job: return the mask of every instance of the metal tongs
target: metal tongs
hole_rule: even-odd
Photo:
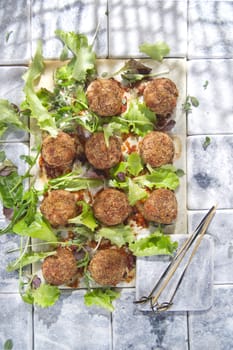
[[[194,231],[189,237],[182,245],[167,267],[164,271],[152,290],[148,296],[143,296],[138,300],[133,303],[140,304],[150,302],[151,309],[155,312],[167,311],[173,304],[173,300],[181,284],[185,274],[190,264],[192,259],[195,254],[208,227],[216,211],[216,206],[213,206],[201,221]],[[181,263],[187,252],[194,242],[195,242],[191,253],[181,275],[180,276],[172,294],[169,301],[165,302],[159,303],[159,298]]]

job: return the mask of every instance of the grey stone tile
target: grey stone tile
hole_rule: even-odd
[[[210,349],[213,350],[231,350],[233,342],[233,335],[232,331],[233,327],[233,313],[232,309],[233,297],[233,286],[214,286],[214,302],[213,307],[209,310],[205,312],[190,313],[189,318],[190,350]]]
[[[25,67],[0,67],[0,99],[5,99],[12,103],[13,103],[19,106],[24,98],[23,90],[24,82],[22,76],[25,72],[27,68]],[[12,127],[7,130],[7,132],[2,136],[1,141],[27,141],[29,137],[28,138],[28,133],[19,130],[13,127]]]
[[[160,349],[184,350],[188,349],[187,338],[187,318],[186,313],[168,313],[155,314],[152,312],[141,312],[133,302],[135,299],[135,291],[130,289],[122,291],[120,299],[117,298],[115,310],[113,313],[113,350],[123,350],[130,349],[137,350]]]
[[[209,226],[207,232],[212,238],[214,242],[214,283],[222,284],[229,283],[233,283],[232,269],[233,253],[233,210],[217,210],[215,216]],[[205,213],[204,211],[200,211],[194,212],[190,211],[188,216],[189,220],[189,232],[193,231]]]
[[[27,155],[29,151],[28,145],[23,143],[4,143],[0,144],[0,151],[4,150],[6,155],[6,158],[12,161],[18,168],[18,172],[21,176],[25,173],[27,168],[27,164],[22,160],[20,158],[21,155]],[[2,203],[0,201],[0,219],[4,218],[3,211]],[[26,186],[27,182],[26,180],[25,184]]]
[[[0,258],[1,262],[0,269],[0,291],[3,292],[18,292],[18,273],[17,271],[11,272],[7,272],[6,270],[7,266],[10,262],[15,260],[19,256],[18,252],[7,253],[8,250],[18,248],[20,244],[20,237],[16,235],[12,234],[6,234],[8,235],[4,235],[0,236]],[[3,228],[7,226],[7,224],[6,220],[0,220],[0,228]]]
[[[211,307],[212,303],[213,268],[213,243],[210,237],[205,236],[201,243],[185,273],[183,280],[176,293],[173,300],[173,304],[168,311],[195,311],[206,310]],[[138,301],[142,296],[147,296],[151,292],[155,285],[162,275],[171,261],[168,256],[153,256],[151,257],[143,257],[137,259],[136,276],[136,297]],[[186,254],[177,270],[157,301],[160,303],[169,302],[176,288],[178,282],[182,274],[194,248],[194,243]],[[178,242],[180,248],[188,237],[188,235],[172,235],[172,239]],[[138,305],[141,311],[150,311],[150,303]],[[202,267],[200,270],[200,261],[202,261]],[[192,296],[190,299],[190,291],[192,291]]]
[[[218,209],[228,209],[233,208],[232,180],[233,176],[232,160],[233,154],[233,135],[210,135],[210,144],[205,151],[203,145],[206,136],[202,136],[189,136],[187,142],[187,179],[188,209],[208,209],[217,203]]]
[[[1,311],[0,324],[0,347],[2,350],[4,344],[7,339],[11,339],[13,343],[13,349],[26,350],[32,350],[32,309],[31,305],[25,304],[22,300],[19,294],[0,294],[0,307]]]
[[[188,62],[187,89],[189,95],[197,97],[200,103],[198,108],[193,108],[191,113],[188,114],[188,134],[206,134],[211,133],[216,134],[227,133],[225,134],[233,133],[233,112],[232,86],[233,80],[233,60],[229,59],[213,59],[211,60],[192,60]],[[208,84],[205,89],[205,81]]]
[[[0,6],[0,64],[15,64],[28,62],[30,58],[30,0],[10,0],[8,1],[1,1]]]
[[[72,293],[64,292],[59,300],[54,306],[47,309],[44,309],[36,307],[34,314],[34,328],[35,350],[51,350],[55,348],[58,350],[62,349],[73,350],[107,350],[111,349],[111,328],[110,313],[102,309],[92,308],[85,307],[83,299],[84,291],[79,290]]]
[[[232,21],[233,11],[233,1],[208,1],[194,0],[189,2],[188,13],[189,17],[188,34],[188,58],[195,58],[201,57],[210,58],[232,58],[233,54],[233,39],[232,35],[233,25]]]
[[[161,1],[138,0],[136,1],[132,0],[128,1],[110,0],[109,3],[109,53],[111,57],[134,57],[143,56],[139,52],[139,45],[145,42],[154,43],[158,41],[165,41],[171,49],[170,56],[185,56],[187,47],[187,0],[175,1],[171,0]]]
[[[36,0],[32,0],[32,52],[34,52],[39,39],[43,40],[43,54],[46,59],[58,59],[60,56],[62,48],[61,42],[56,38],[54,33],[57,28],[66,31],[72,31],[82,33],[88,36],[89,43],[91,43],[99,23],[98,34],[93,48],[99,57],[106,57],[108,52],[107,43],[107,0],[100,0],[96,1],[92,0],[85,1],[71,0],[66,0],[62,1],[56,0],[46,1]]]

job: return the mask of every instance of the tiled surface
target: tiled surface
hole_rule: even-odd
[[[35,308],[34,317],[34,326],[36,330],[35,335],[35,350],[67,349],[72,350],[109,350],[111,347],[111,332],[110,313],[102,309],[88,308],[84,305],[83,297],[84,291],[77,291],[79,292],[68,293],[64,293],[54,307],[46,309]]]
[[[112,327],[113,331],[113,350],[120,350],[131,349],[138,350],[159,349],[188,350],[187,331],[187,317],[186,313],[179,313],[155,314],[151,312],[141,312],[133,302],[135,299],[135,295],[134,291],[125,290],[121,293],[121,297],[116,302],[116,306],[113,315],[113,323]]]
[[[0,294],[0,308],[1,312],[0,323],[0,348],[3,349],[3,346],[7,339],[11,339],[13,343],[13,349],[17,349],[30,350],[32,349],[32,307],[29,305],[25,305],[21,298],[18,294]]]
[[[170,0],[166,1],[160,0],[153,1],[147,0],[126,0],[122,1],[118,0],[109,0],[109,53],[110,57],[134,57],[142,56],[138,49],[139,45],[145,42],[152,43],[158,41],[164,41],[170,43],[171,51],[171,56],[185,56],[187,49],[187,0],[176,1]]]
[[[62,47],[61,43],[55,39],[54,32],[56,28],[83,32],[91,40],[99,23],[98,33],[94,46],[98,57],[116,57],[143,56],[138,51],[138,46],[144,42],[166,41],[171,48],[170,57],[188,57],[187,72],[187,94],[197,97],[200,103],[187,117],[188,130],[187,151],[187,206],[189,217],[189,232],[191,232],[209,207],[216,203],[218,207],[217,213],[210,226],[208,232],[214,242],[214,276],[213,305],[208,311],[198,312],[153,314],[149,312],[141,312],[133,302],[135,295],[134,289],[126,289],[115,303],[116,308],[113,314],[97,309],[88,309],[83,305],[83,291],[63,294],[59,302],[53,307],[49,309],[32,308],[22,302],[17,292],[17,282],[14,273],[8,275],[4,270],[10,258],[5,252],[17,245],[17,237],[9,241],[8,236],[0,236],[0,258],[2,262],[0,270],[0,349],[8,338],[13,339],[14,349],[33,350],[54,349],[73,350],[109,350],[144,349],[169,350],[182,349],[196,350],[209,348],[214,350],[233,349],[232,329],[233,309],[232,304],[233,214],[232,180],[233,134],[232,74],[233,46],[233,1],[197,0],[158,0],[154,1],[142,0],[86,0],[53,0],[49,1],[30,0],[0,1],[0,82],[0,98],[10,99],[14,103],[19,103],[22,98],[22,85],[21,74],[25,71],[24,64],[28,62],[35,50],[38,39],[42,39],[45,59],[59,58]],[[12,131],[2,141],[8,141],[6,148],[10,156],[14,146],[14,158],[27,151],[27,145],[19,142],[27,140],[27,135]],[[207,135],[212,139],[208,148],[204,151],[203,144]],[[208,81],[206,89],[202,86]],[[1,226],[6,223],[1,219]],[[204,265],[200,260],[200,268]]]

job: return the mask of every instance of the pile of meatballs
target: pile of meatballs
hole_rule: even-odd
[[[118,136],[111,136],[107,147],[103,132],[95,132],[84,137],[79,127],[77,134],[70,134],[60,131],[56,137],[46,136],[43,140],[41,154],[41,166],[49,179],[71,172],[74,162],[78,159],[88,164],[95,174],[108,177],[110,169],[124,160],[122,149],[122,138]],[[108,187],[102,189],[94,195],[90,196],[89,203],[93,209],[93,213],[100,226],[109,227],[120,224],[128,224],[131,217],[136,213],[147,223],[153,222],[159,224],[170,224],[174,222],[177,216],[177,202],[174,192],[168,189],[160,189],[150,190],[147,198],[134,206],[130,206],[126,193],[122,190]],[[91,278],[100,286],[115,286],[121,282],[127,280],[134,267],[135,260],[126,247],[120,248],[106,242],[98,247],[91,256],[88,268]],[[89,109],[100,118],[115,116],[120,116],[123,110],[123,99],[125,95],[125,88],[117,81],[113,79],[102,79],[98,78],[89,84],[86,91]],[[80,206],[76,205],[80,193],[63,190],[50,190],[44,195],[39,209],[47,221],[55,228],[65,228],[72,231],[72,225],[68,224],[68,220],[73,218],[80,214]],[[148,81],[139,89],[141,97],[148,108],[161,118],[166,118],[172,114],[177,104],[178,91],[174,82],[166,78],[157,78]],[[51,285],[70,285],[71,281],[81,274],[77,266],[77,257],[74,249],[60,246],[56,249],[56,254],[48,257],[42,262],[42,273],[45,280]],[[155,168],[173,162],[174,152],[173,139],[166,133],[155,129],[139,139],[137,150],[144,164]]]

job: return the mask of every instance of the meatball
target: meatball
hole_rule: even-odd
[[[148,83],[145,89],[143,94],[144,98],[144,101],[148,108],[149,108],[157,114],[165,117],[171,114],[176,106],[178,94],[177,88],[173,81],[169,79],[165,78],[161,78],[157,79],[154,79]]]
[[[71,249],[61,247],[56,250],[56,254],[46,257],[42,265],[42,273],[45,280],[50,284],[55,285],[59,285],[67,283],[72,279],[77,272],[77,263]]]
[[[98,193],[94,201],[93,208],[94,214],[97,219],[103,224],[110,226],[116,225],[122,223],[129,215],[131,211],[131,207],[130,206],[126,195],[122,192],[118,190],[109,188]]]
[[[100,116],[104,117],[109,116],[113,116],[117,115],[121,113],[122,104],[122,100],[124,92],[120,85],[116,80],[112,79],[96,79],[88,86],[87,91],[87,98],[90,109],[94,112]]]
[[[76,200],[74,194],[64,190],[52,190],[43,200],[41,204],[40,209],[45,218],[49,221],[52,226],[56,227],[60,225],[64,226],[68,224],[68,220],[78,215],[78,207],[76,204]]]
[[[88,160],[96,169],[108,169],[114,166],[120,162],[122,156],[121,149],[121,144],[117,137],[110,137],[108,147],[105,142],[104,134],[102,132],[98,132],[93,134],[87,141],[85,145],[85,153]]]
[[[158,189],[153,191],[144,203],[143,210],[143,215],[147,221],[152,221],[157,223],[166,224],[171,224],[176,219],[177,215],[177,201],[175,195],[171,190],[165,189]]]
[[[156,131],[152,131],[145,136],[141,142],[139,146],[140,153],[142,158],[144,162],[149,164],[153,167],[159,167],[165,164],[172,163],[174,155],[174,145],[172,140],[169,135],[165,133]]]
[[[56,177],[65,173],[71,170],[71,166],[73,162],[76,155],[76,144],[75,140],[71,136],[64,132],[60,132],[56,137],[47,136],[43,141],[41,154],[43,159],[46,172],[49,177]]]
[[[92,277],[98,284],[103,285],[111,285],[115,286],[116,285],[127,277],[128,267],[128,260],[126,252],[120,249],[113,249],[109,248],[102,250],[98,251],[91,261],[88,268],[90,272]]]

